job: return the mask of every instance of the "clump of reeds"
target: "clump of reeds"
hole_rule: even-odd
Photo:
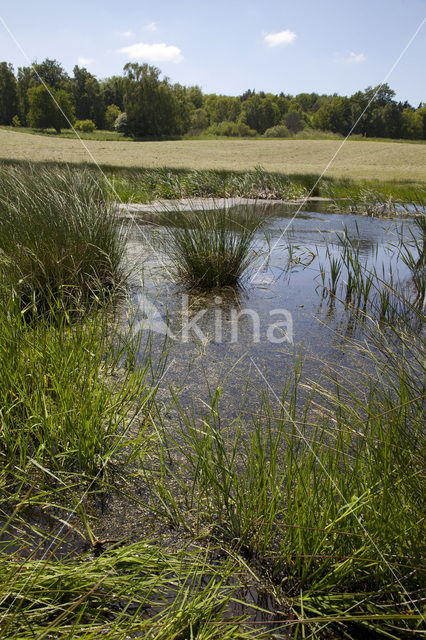
[[[0,171],[0,284],[8,293],[12,291],[22,304],[23,308],[30,307],[38,313],[52,306],[56,308],[79,309],[91,305],[93,301],[103,299],[117,286],[122,276],[121,265],[124,249],[124,238],[119,229],[114,205],[109,202],[103,186],[89,170],[76,170],[69,167],[39,167],[29,164],[18,166],[1,166]]]
[[[171,261],[173,270],[177,278],[188,286],[203,289],[210,289],[216,287],[237,285],[256,257],[253,246],[255,235],[266,216],[266,211],[249,205],[235,209],[217,207],[211,210],[206,209],[178,212],[171,211],[161,217],[165,227],[162,237],[162,247]]]

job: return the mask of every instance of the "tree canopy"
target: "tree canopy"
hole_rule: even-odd
[[[386,84],[356,92],[350,96],[303,93],[292,96],[283,90],[276,94],[249,89],[239,96],[204,94],[198,85],[187,87],[180,84],[172,84],[156,67],[146,64],[126,63],[122,75],[99,80],[85,68],[75,66],[71,77],[58,61],[47,58],[30,66],[18,68],[16,75],[11,64],[0,62],[0,125],[20,124],[41,128],[54,127],[57,131],[69,126],[67,120],[92,121],[97,128],[115,129],[116,118],[121,118],[119,130],[138,138],[151,138],[186,134],[227,135],[251,135],[296,134],[304,129],[322,130],[345,136],[350,132],[368,137],[426,139],[426,106],[422,104],[415,108],[406,102],[397,101],[393,90]],[[50,95],[55,96],[67,118],[58,109]]]

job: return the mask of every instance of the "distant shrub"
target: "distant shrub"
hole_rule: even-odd
[[[285,138],[291,136],[291,133],[289,129],[284,125],[277,125],[267,129],[263,135],[268,138]]]
[[[118,116],[122,113],[119,107],[115,103],[107,106],[105,113],[105,128],[108,130],[114,130],[114,125]]]
[[[257,135],[257,132],[244,123],[238,123],[227,121],[222,122],[211,126],[205,132],[210,135],[214,135],[230,137],[252,137]]]
[[[128,133],[128,121],[126,112],[124,112],[119,114],[115,121],[114,126],[115,131],[119,133],[126,134]]]
[[[19,115],[15,115],[14,117],[13,115],[12,122],[13,126],[18,127],[22,126],[21,125],[21,122],[18,116]]]
[[[341,139],[344,137],[338,133],[334,133],[330,131],[325,131],[308,127],[292,136],[298,139]]]
[[[91,120],[77,120],[74,126],[77,131],[79,131],[87,133],[93,132],[96,128],[96,127],[95,123]]]
[[[305,125],[303,114],[296,110],[291,110],[286,114],[284,121],[286,126],[291,132],[295,134],[304,129]]]

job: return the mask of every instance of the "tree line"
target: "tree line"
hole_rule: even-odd
[[[386,84],[375,88],[369,87],[350,96],[303,93],[293,96],[282,92],[278,95],[250,90],[237,97],[203,93],[198,85],[188,87],[169,81],[157,67],[146,64],[129,63],[124,66],[122,75],[99,80],[85,68],[75,66],[71,77],[57,60],[46,59],[40,63],[18,68],[16,74],[12,65],[6,62],[0,62],[0,125],[27,126],[42,130],[52,128],[59,132],[71,124],[84,131],[99,129],[115,130],[137,138],[208,134],[206,135],[288,137],[308,128],[345,135],[353,128],[353,133],[371,137],[426,139],[426,104],[422,103],[416,109],[407,102],[396,101],[394,91]]]

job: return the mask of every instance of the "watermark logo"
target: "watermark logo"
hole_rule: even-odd
[[[136,300],[136,314],[132,316],[131,326],[133,333],[148,331],[165,336],[174,341],[185,343],[195,341],[206,344],[212,341],[218,344],[245,342],[259,343],[263,341],[273,344],[293,343],[293,320],[292,315],[288,310],[281,308],[270,309],[266,321],[261,322],[261,317],[258,311],[249,307],[229,306],[223,307],[223,299],[217,295],[210,304],[200,309],[194,309],[190,303],[188,294],[182,294],[180,312],[174,320],[172,330],[171,323],[165,314],[161,313],[158,307],[144,295],[140,294]]]

